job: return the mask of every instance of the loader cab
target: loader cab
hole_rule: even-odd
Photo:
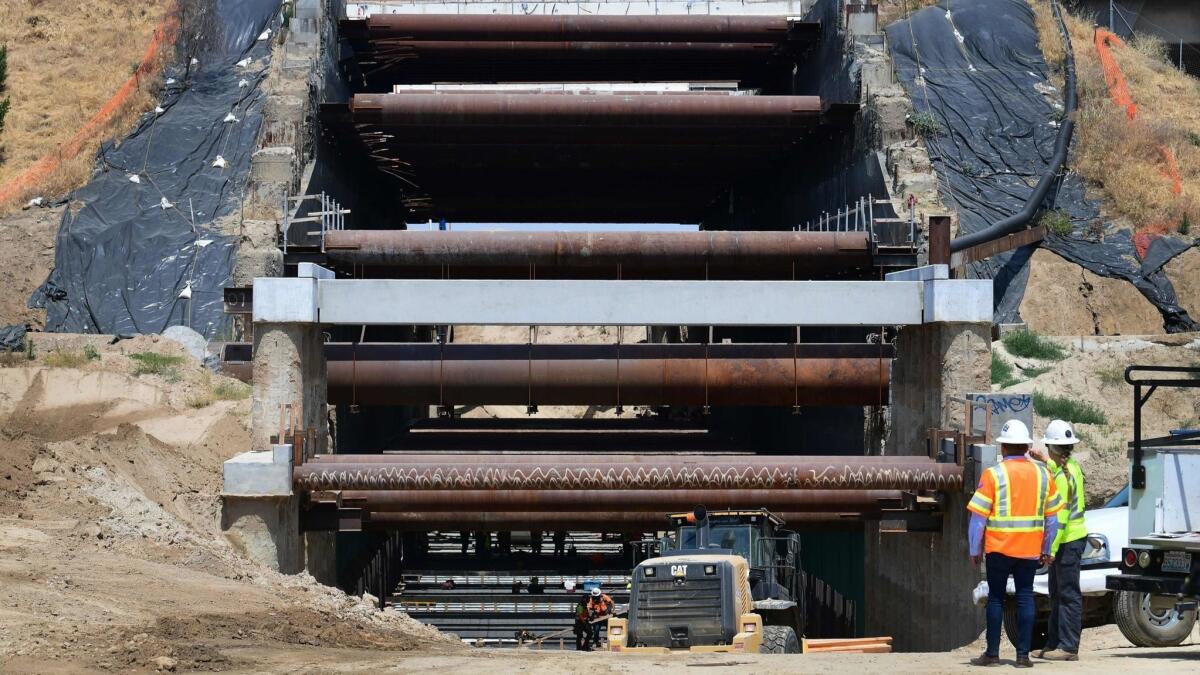
[[[799,637],[804,633],[802,574],[799,562],[799,536],[782,528],[783,521],[765,509],[730,510],[710,512],[699,506],[691,513],[669,515],[671,534],[661,542],[660,556],[640,562],[632,576],[628,619],[609,620],[610,648],[615,651],[760,651],[789,654],[799,651]]]
[[[662,547],[661,556],[706,553],[742,556],[749,564],[751,589],[754,600],[779,599],[795,599],[800,593],[800,542],[798,534],[783,528],[784,522],[766,509],[748,509],[708,511],[699,506],[695,512],[669,515],[673,536],[667,538]]]

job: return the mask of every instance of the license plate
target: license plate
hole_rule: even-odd
[[[1192,558],[1192,553],[1181,551],[1165,551],[1161,569],[1163,572],[1180,573],[1186,574],[1191,572]]]

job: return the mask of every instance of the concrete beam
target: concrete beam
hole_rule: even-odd
[[[457,280],[264,278],[254,280],[254,321],[268,323],[370,325],[635,325],[872,326],[991,321],[991,281],[938,279],[931,271],[928,280],[858,281],[627,281],[605,280]]]
[[[795,282],[713,281],[451,280],[339,280],[318,282],[318,313],[321,323],[344,324],[569,325],[871,325],[869,326],[921,323],[921,284],[907,282],[799,281]]]
[[[292,495],[292,445],[274,445],[270,451],[258,452],[244,452],[224,462],[222,495],[233,497],[287,497]]]

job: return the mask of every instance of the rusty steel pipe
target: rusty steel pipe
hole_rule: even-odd
[[[577,127],[600,128],[631,127],[646,129],[683,127],[688,129],[743,128],[806,129],[818,121],[822,108],[820,96],[702,96],[669,94],[639,95],[584,94],[574,95],[485,93],[408,93],[398,94],[355,94],[350,106],[355,123],[377,124],[391,128],[459,127],[507,127],[512,128]]]
[[[840,265],[869,265],[872,257],[867,233],[842,232],[706,231],[687,232],[479,231],[342,230],[325,233],[325,248],[330,261],[365,266],[548,266],[581,267],[627,265],[660,268],[707,266],[754,269],[761,266],[836,259]]]
[[[725,58],[760,59],[770,56],[776,45],[769,43],[734,42],[556,41],[427,41],[392,39],[373,43],[378,54],[393,57],[413,56],[452,60],[459,59],[466,61],[484,58],[556,59],[563,58],[572,60],[662,58]]]
[[[765,508],[782,512],[879,512],[883,501],[898,501],[903,497],[901,491],[887,490],[736,490],[682,490],[666,491],[644,490],[565,490],[522,490],[500,491],[468,490],[422,491],[345,491],[341,493],[342,505],[374,512],[448,512],[468,510],[545,512],[648,511],[661,514],[670,511],[689,511],[699,503],[711,508]]]
[[[875,345],[763,344],[609,344],[605,345],[347,344],[326,344],[328,399],[333,404],[391,405],[463,405],[467,404],[550,405],[639,405],[784,406],[877,405],[888,402],[891,349]],[[234,360],[222,363],[224,373],[248,381],[252,374],[251,363]]]
[[[623,348],[620,359],[541,358],[532,350],[533,357],[485,360],[436,359],[403,361],[328,361],[328,400],[333,404],[396,405],[612,405],[811,406],[882,405],[888,400],[890,362],[878,359],[794,359],[787,357],[749,359],[693,358],[635,358],[636,350]]]
[[[311,463],[294,467],[294,486],[301,491],[340,490],[599,490],[628,489],[657,490],[692,489],[822,489],[883,490],[952,490],[962,488],[962,467],[914,458],[913,463],[877,462],[869,458],[804,456],[740,458],[736,461],[712,462],[653,456],[638,462],[601,462],[584,456],[567,462],[447,464],[443,462],[398,464],[360,463],[333,464]]]
[[[391,529],[417,531],[439,530],[462,531],[540,531],[546,533],[544,545],[550,546],[550,532],[560,530],[582,530],[598,532],[645,532],[670,530],[672,526],[665,514],[648,512],[511,512],[466,511],[462,512],[375,512],[364,515],[363,525],[369,529]],[[864,514],[841,513],[782,512],[775,514],[791,529],[798,529],[808,525],[843,525],[851,528],[864,518]]]
[[[567,464],[580,458],[580,448],[570,447],[558,452],[501,453],[479,454],[468,452],[423,453],[393,452],[378,454],[324,454],[311,457],[307,462],[330,465],[369,464],[406,466],[416,464],[464,465],[491,464]],[[773,455],[745,454],[689,454],[661,453],[657,455],[645,453],[630,454],[606,453],[596,457],[594,461],[608,463],[637,464],[651,460],[660,461],[668,458],[687,463],[714,464],[731,463],[753,464],[762,459],[770,459]],[[923,457],[901,456],[840,456],[854,460],[869,459],[872,463],[906,465],[928,463]],[[483,437],[479,442],[479,448],[487,447],[488,441]],[[831,457],[815,457],[815,459],[834,459]]]
[[[497,40],[546,41],[582,40],[595,41],[632,41],[695,42],[708,41],[731,42],[776,42],[786,38],[792,25],[785,16],[644,16],[586,15],[564,16],[542,15],[469,15],[447,14],[411,15],[375,14],[365,20],[365,33],[370,39],[395,38],[426,40],[490,41]],[[816,25],[801,23],[796,27],[812,34]],[[347,20],[343,25],[359,23]]]

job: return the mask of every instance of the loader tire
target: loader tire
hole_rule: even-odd
[[[1154,611],[1149,605],[1149,594],[1139,592],[1117,591],[1113,609],[1115,621],[1122,634],[1133,644],[1140,647],[1172,647],[1180,644],[1189,637],[1196,622],[1196,611],[1185,612],[1182,617],[1172,609]]]
[[[800,653],[800,644],[794,629],[788,626],[767,626],[763,628],[762,644],[761,649],[762,653],[783,654],[793,654]]]

